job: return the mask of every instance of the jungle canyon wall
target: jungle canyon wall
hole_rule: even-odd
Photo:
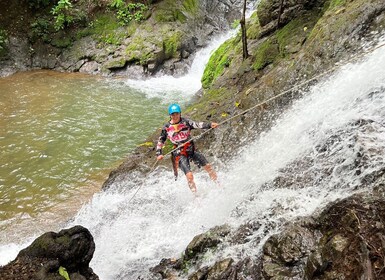
[[[157,1],[141,1],[143,6],[139,6],[132,11],[128,10],[131,4],[117,4],[113,1],[63,1],[72,5],[63,6],[60,11],[63,18],[61,25],[57,26],[60,18],[51,14],[60,6],[60,0],[57,6],[48,1],[18,0],[9,5],[7,1],[2,0],[0,4],[1,10],[0,19],[1,37],[0,76],[5,76],[15,72],[31,69],[46,69],[107,75],[122,75],[134,78],[140,78],[157,73],[179,75],[186,72],[195,51],[206,45],[211,38],[229,28],[233,21],[240,17],[241,0],[198,1],[194,0],[173,1],[169,0]]]

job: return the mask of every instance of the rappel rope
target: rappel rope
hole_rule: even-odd
[[[328,70],[317,75],[301,83],[294,86],[289,89],[282,92],[255,105],[245,110],[218,123],[218,126],[228,122],[233,119],[240,116],[245,114],[252,110],[278,98],[315,80],[332,72],[338,68],[343,66],[355,60],[357,60],[368,54],[373,52],[375,50],[385,46],[385,43],[384,43],[369,49],[363,52],[362,54],[355,56],[341,64],[337,64]],[[209,132],[215,128],[209,128],[197,136],[193,137],[189,140],[181,145],[175,148],[164,155],[164,157],[179,149],[185,145],[190,142],[198,139]],[[156,160],[147,174],[153,172],[159,160]],[[128,201],[129,202],[132,200],[140,189],[142,185],[141,185],[134,194]]]

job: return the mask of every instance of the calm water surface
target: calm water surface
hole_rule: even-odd
[[[60,73],[49,71],[35,71],[16,74],[0,80],[0,147],[1,151],[0,166],[0,230],[7,235],[0,238],[0,242],[9,242],[17,231],[29,228],[36,233],[36,227],[43,228],[50,224],[57,223],[71,216],[94,192],[98,191],[111,170],[121,162],[124,156],[137,145],[143,142],[148,135],[157,128],[165,117],[165,104],[158,98],[150,98],[120,82],[98,77],[79,74]]]

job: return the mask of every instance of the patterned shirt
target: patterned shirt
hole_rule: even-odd
[[[196,122],[185,118],[181,118],[180,122],[173,124],[169,122],[163,126],[161,134],[158,140],[156,151],[157,156],[162,154],[162,149],[167,138],[171,141],[174,145],[179,146],[184,143],[188,142],[191,138],[191,130],[196,128],[203,129],[207,129],[211,128],[211,123],[201,122]]]

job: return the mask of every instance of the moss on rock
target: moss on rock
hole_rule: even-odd
[[[253,39],[257,39],[259,37],[260,29],[259,21],[258,17],[257,12],[254,12],[247,22],[246,26],[247,30],[247,38],[253,40]]]
[[[309,35],[320,16],[320,11],[316,9],[306,13],[302,14],[301,16],[291,21],[275,33],[279,44],[279,49],[281,57],[284,57],[288,54],[298,52]]]
[[[178,55],[178,50],[180,50],[181,44],[182,32],[178,30],[175,31],[171,33],[165,33],[167,34],[163,40],[163,46],[164,52],[167,58],[172,57],[177,57]]]
[[[199,0],[185,0],[181,1],[181,0],[177,1],[173,0],[163,0],[159,5],[157,9],[154,13],[155,18],[158,23],[171,22],[176,22],[185,23],[188,17],[194,17],[198,12],[199,4]]]
[[[210,58],[206,66],[202,79],[202,84],[203,88],[208,88],[216,78],[222,74],[226,68],[230,66],[232,59],[234,55],[234,44],[235,40],[233,39],[228,40],[218,48]]]
[[[126,60],[122,57],[118,57],[120,58],[113,59],[109,61],[106,62],[103,66],[108,69],[115,69],[124,67],[126,63]]]
[[[279,54],[279,47],[278,43],[275,38],[269,38],[260,44],[260,46],[254,51],[253,55],[255,58],[255,60],[253,64],[253,69],[256,70],[260,70],[267,66],[268,65],[274,62]]]
[[[97,41],[101,43],[106,44],[120,45],[126,37],[129,37],[129,28],[121,27],[115,17],[111,14],[103,14],[90,23],[88,27],[79,31],[77,35],[79,37],[91,36]]]

